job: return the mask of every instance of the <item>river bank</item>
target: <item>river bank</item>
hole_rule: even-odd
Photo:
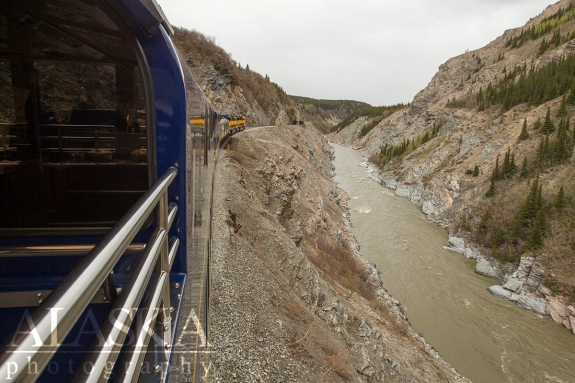
[[[466,233],[453,223],[450,215],[437,214],[439,198],[422,189],[418,183],[397,182],[394,177],[387,175],[368,162],[364,162],[369,176],[376,182],[388,188],[395,190],[395,194],[405,198],[421,207],[428,220],[449,230],[449,238],[446,248],[476,261],[475,272],[484,276],[498,280],[502,284],[490,286],[489,291],[496,296],[513,302],[520,307],[551,318],[555,322],[561,325],[575,335],[575,305],[566,298],[552,291],[550,286],[546,286],[547,279],[543,260],[536,257],[522,256],[517,263],[504,263],[495,258],[488,256],[491,251],[475,244],[466,237]]]
[[[335,183],[332,176],[331,149],[323,137],[310,126],[283,126],[248,130],[233,136],[229,146],[218,160],[214,192],[213,242],[211,263],[209,360],[206,364],[212,381],[217,382],[406,382],[466,382],[408,323],[397,301],[384,290],[374,265],[361,256],[347,220],[346,195]]]
[[[351,195],[350,204],[355,234],[361,246],[362,254],[379,267],[384,286],[402,305],[411,323],[440,354],[461,373],[475,382],[570,382],[575,374],[574,359],[575,339],[559,326],[540,315],[519,308],[490,294],[487,289],[494,281],[475,273],[475,262],[443,248],[449,240],[448,231],[429,222],[418,206],[397,195],[396,191],[380,186],[368,177],[365,167],[357,166],[364,161],[359,152],[349,150],[351,154],[342,155],[336,146],[336,181]],[[354,174],[348,186],[358,188],[350,191],[339,179],[347,171]],[[421,225],[427,228],[422,232],[413,229]],[[461,244],[454,239],[451,246]],[[401,223],[407,217],[410,223]]]

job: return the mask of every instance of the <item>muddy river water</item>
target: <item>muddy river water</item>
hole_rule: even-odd
[[[332,144],[335,149],[336,182],[350,195],[349,205],[355,234],[361,246],[361,254],[377,265],[385,288],[400,302],[413,327],[460,373],[475,383],[522,382],[575,382],[575,336],[553,321],[518,307],[514,304],[492,295],[486,289],[499,283],[495,280],[483,277],[474,272],[475,262],[441,247],[447,244],[447,231],[427,221],[420,208],[406,199],[394,195],[394,191],[381,186],[368,177],[365,167],[358,166],[363,160],[359,152]]]

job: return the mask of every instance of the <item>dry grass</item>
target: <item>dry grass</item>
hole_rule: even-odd
[[[276,88],[268,77],[264,77],[258,73],[245,68],[239,67],[240,64],[235,62],[229,53],[217,45],[215,37],[207,36],[195,30],[192,31],[176,27],[173,39],[174,43],[178,49],[183,55],[192,70],[197,63],[202,63],[210,65],[221,75],[229,77],[232,89],[237,86],[243,90],[243,94],[248,103],[252,105],[256,103],[267,113],[275,100],[279,100],[285,103],[292,104],[291,99],[287,98],[281,99]]]
[[[308,356],[311,369],[321,376],[323,382],[340,381],[337,376],[349,381],[356,375],[353,366],[353,359],[351,355],[343,346],[326,334],[326,330],[322,328],[321,323],[314,316],[314,321],[307,328],[299,326],[292,328],[288,344],[293,353],[297,355]]]
[[[244,166],[247,159],[247,156],[243,153],[230,149],[226,151],[226,153],[229,158],[232,159],[242,166]]]
[[[356,258],[352,251],[340,245],[332,243],[320,237],[316,243],[317,252],[310,259],[312,263],[343,286],[369,300],[375,300],[375,294],[372,287],[368,281],[369,273],[368,269]]]

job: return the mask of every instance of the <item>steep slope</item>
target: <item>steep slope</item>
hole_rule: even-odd
[[[449,229],[451,248],[478,260],[476,271],[500,280],[505,286],[494,287],[491,291],[547,316],[575,332],[575,265],[574,253],[575,182],[572,152],[575,130],[569,119],[575,112],[574,68],[575,64],[575,9],[569,0],[562,0],[528,22],[523,28],[507,31],[484,48],[452,58],[442,65],[427,87],[416,95],[409,107],[387,117],[363,138],[356,134],[368,121],[359,119],[330,139],[363,149],[374,165],[374,178],[421,206],[429,219]]]
[[[174,43],[183,57],[203,92],[208,99],[213,109],[222,114],[233,115],[240,115],[246,117],[246,123],[251,126],[259,126],[283,123],[287,123],[290,119],[286,113],[286,108],[294,103],[278,85],[270,81],[268,76],[264,77],[246,67],[242,68],[232,58],[230,54],[216,44],[214,38],[208,37],[197,31],[191,31],[181,28],[175,28]]]
[[[218,161],[214,202],[214,243],[211,268],[211,380],[221,382],[242,381],[299,382],[466,382],[409,326],[397,302],[383,290],[376,269],[357,252],[358,246],[350,228],[345,194],[332,179],[331,148],[312,126],[303,127],[298,125],[247,130],[233,137],[229,148]]]
[[[369,104],[362,102],[350,100],[321,100],[292,95],[291,97],[294,101],[296,105],[296,112],[300,120],[313,123],[316,128],[323,133],[329,133],[333,127],[357,111],[370,106]]]
[[[281,86],[271,81],[269,77],[250,70],[248,65],[244,68],[232,58],[230,54],[215,43],[215,38],[206,36],[196,30],[192,31],[181,28],[175,28],[174,43],[178,49],[213,108],[222,114],[246,116],[247,126],[260,126],[291,123],[295,121],[311,122],[320,132],[328,133],[332,127],[359,109],[370,106],[366,103],[350,100],[317,100],[312,98],[287,95]]]

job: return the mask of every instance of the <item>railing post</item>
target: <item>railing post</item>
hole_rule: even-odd
[[[170,297],[170,287],[169,276],[170,272],[169,251],[167,240],[162,247],[159,260],[156,265],[156,273],[160,275],[165,272],[168,276],[168,281],[164,285],[162,293],[162,303],[161,303],[156,324],[156,332],[162,340],[162,344],[155,345],[162,350],[163,360],[160,366],[162,369],[162,381],[165,380],[168,370],[167,364],[169,360],[170,353],[173,346],[171,337],[172,331],[172,325]],[[159,203],[156,212],[156,227],[167,228],[168,224],[168,214],[169,210],[167,193],[165,193]]]

